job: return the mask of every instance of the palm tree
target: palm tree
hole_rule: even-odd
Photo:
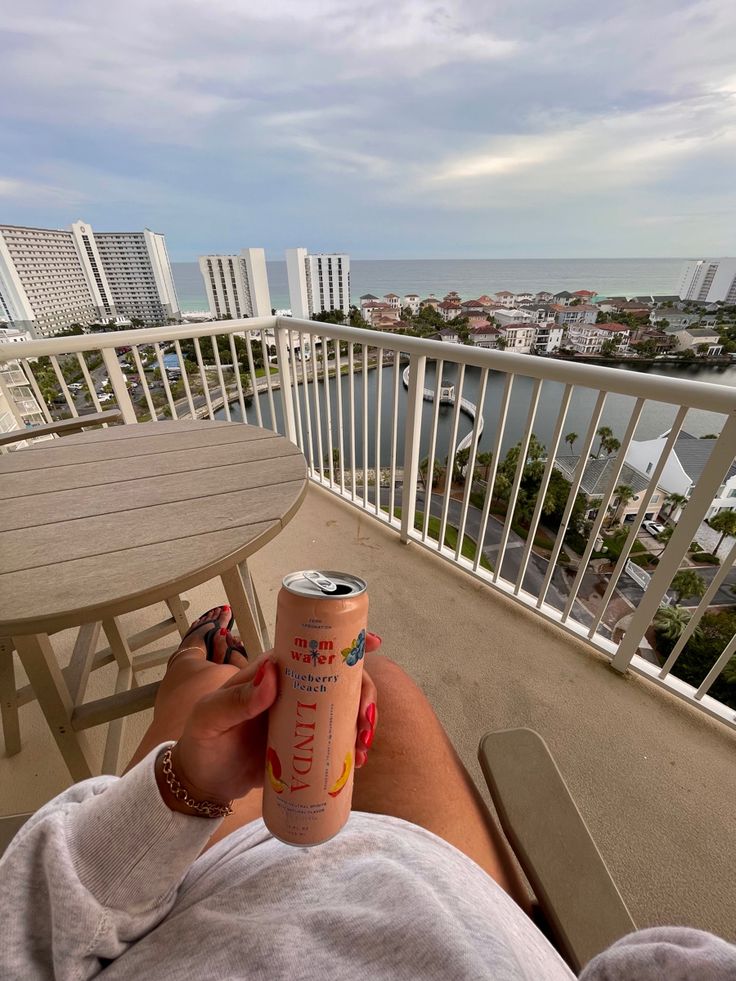
[[[594,455],[595,458],[598,458],[605,442],[613,437],[613,432],[608,426],[603,426],[597,431],[600,441],[598,448]]]
[[[671,641],[677,641],[685,629],[691,618],[691,614],[687,610],[680,606],[659,607],[654,619],[654,624],[658,634],[664,638]]]
[[[729,509],[723,509],[710,519],[710,527],[722,534],[718,543],[712,554],[717,554],[726,536],[732,536],[736,535],[736,511]]]
[[[620,514],[631,499],[635,497],[635,492],[631,487],[625,484],[620,484],[615,490],[618,499],[614,507],[614,522],[620,521]]]
[[[702,577],[690,570],[682,569],[674,576],[670,588],[674,591],[676,604],[680,605],[683,597],[695,597],[700,598],[704,594],[707,587],[707,583]]]
[[[487,481],[489,476],[493,455],[491,451],[479,453],[476,458],[476,478],[480,478]]]
[[[571,453],[573,452],[574,445],[575,441],[579,438],[578,434],[574,432],[570,432],[564,437],[564,441],[570,445]]]
[[[669,506],[668,514],[667,516],[671,518],[674,511],[678,508],[682,508],[686,504],[688,499],[684,495],[674,492],[667,494],[664,501],[665,505]]]
[[[602,446],[608,456],[617,451],[620,447],[620,442],[615,437],[611,436],[602,441]]]
[[[663,547],[658,555],[661,555],[664,551],[674,532],[674,528],[671,526],[666,526],[656,537],[659,542],[663,543]]]

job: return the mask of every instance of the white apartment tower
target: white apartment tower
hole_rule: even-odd
[[[0,319],[19,329],[30,329],[33,333],[48,336],[75,323],[86,325],[107,321],[116,317],[139,318],[147,324],[163,323],[170,318],[180,319],[180,312],[163,235],[149,231],[122,233],[95,233],[89,224],[78,220],[67,230],[0,225]]]
[[[704,259],[689,261],[684,267],[678,292],[681,300],[688,300],[705,303],[724,301],[728,303],[736,303],[736,258],[719,258],[715,259]]]
[[[270,316],[272,310],[264,249],[260,248],[241,249],[240,255],[208,255],[199,257],[199,265],[206,288],[210,313],[213,319],[237,319]]]
[[[315,314],[325,311],[342,310],[347,315],[350,308],[350,260],[348,254],[309,254],[305,248],[286,249],[286,258],[291,310],[294,317],[309,319]]]
[[[140,232],[98,232],[94,236],[117,314],[124,317],[141,319],[145,324],[161,324],[170,319],[180,320],[180,311],[164,236],[146,229]]]

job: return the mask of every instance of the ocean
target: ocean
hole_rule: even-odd
[[[577,259],[401,260],[351,260],[351,297],[356,306],[361,294],[372,293],[380,297],[391,291],[400,295],[412,292],[425,296],[432,293],[440,297],[455,289],[465,300],[507,289],[513,292],[546,290],[550,291],[588,289],[604,295],[674,294],[677,290],[684,259],[629,258],[625,259]],[[182,311],[207,311],[206,293],[197,262],[171,263]],[[290,307],[285,261],[269,261],[267,265],[272,304],[277,310]]]

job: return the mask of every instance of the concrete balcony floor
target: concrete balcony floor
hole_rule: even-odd
[[[478,785],[483,785],[475,754],[480,735],[488,729],[528,726],[538,730],[547,741],[638,924],[690,924],[736,940],[732,911],[736,906],[736,885],[728,859],[736,839],[735,735],[639,677],[614,674],[603,657],[415,545],[403,546],[395,533],[319,488],[312,487],[300,512],[283,533],[254,558],[251,564],[268,622],[273,625],[276,597],[282,575],[291,570],[308,567],[345,569],[365,577],[370,585],[372,628],[384,638],[384,652],[400,663],[421,685]],[[20,709],[24,748],[15,758],[0,758],[1,809],[6,813],[35,809],[69,784],[69,778],[36,704]],[[192,617],[225,598],[214,582],[187,593]],[[150,712],[127,719],[123,757],[127,760],[148,723]],[[112,666],[91,676],[88,698],[111,691]],[[132,631],[159,620],[162,606],[124,618]],[[70,635],[55,638],[62,659],[70,653]],[[161,667],[140,676],[144,683],[162,675]],[[94,729],[92,738],[101,750],[104,732]]]

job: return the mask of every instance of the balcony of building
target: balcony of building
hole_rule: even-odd
[[[422,686],[477,784],[482,784],[476,760],[477,741],[486,730],[529,725],[547,741],[638,925],[690,924],[735,940],[732,916],[736,892],[728,858],[736,829],[732,803],[736,796],[734,711],[707,692],[731,656],[726,648],[697,689],[677,676],[677,648],[665,666],[652,662],[644,637],[693,534],[733,455],[734,393],[716,386],[676,383],[609,370],[446,345],[289,320],[283,326],[300,332],[304,358],[289,357],[286,329],[271,319],[42,341],[13,353],[32,374],[29,357],[50,355],[61,369],[64,355],[81,356],[90,382],[100,355],[127,424],[150,417],[230,414],[289,434],[305,453],[312,482],[304,504],[286,529],[252,559],[251,568],[272,633],[277,590],[286,571],[309,567],[343,568],[365,577],[370,587],[372,628],[384,638],[384,653],[399,662]],[[608,579],[608,598],[586,596],[586,578],[599,525],[572,571],[562,578],[557,560],[563,548],[564,528],[544,561],[499,517],[489,565],[451,545],[421,516],[426,489],[420,477],[440,455],[442,411],[451,447],[463,441],[460,402],[468,395],[477,409],[467,441],[471,471],[479,451],[484,398],[496,399],[490,437],[495,460],[503,459],[504,429],[520,417],[511,445],[540,429],[539,408],[546,384],[552,384],[560,408],[549,421],[548,453],[563,439],[576,387],[592,392],[576,450],[585,459],[603,420],[604,395],[627,397],[623,444],[634,437],[648,401],[658,401],[672,409],[674,440],[690,409],[721,414],[722,429],[707,467],[636,609],[612,620],[621,568]],[[36,702],[21,707],[22,752],[0,760],[3,812],[34,809],[71,782]],[[471,533],[477,522],[496,520],[471,493],[445,497],[440,487],[436,494],[437,522]],[[257,395],[248,401],[244,378],[229,372],[224,354],[206,346],[205,339],[221,333],[236,360],[235,335],[245,330],[244,374]],[[424,392],[442,383],[442,364],[454,363],[455,405],[443,409]],[[214,582],[187,593],[192,615],[223,600]],[[151,715],[144,713],[126,719],[122,759],[131,754]],[[187,385],[167,377],[163,345],[169,344],[188,372]],[[111,690],[115,669],[111,665],[92,674],[89,698]],[[260,348],[267,353],[269,329],[279,371],[272,375],[255,368]],[[160,618],[160,610],[151,609],[124,617],[131,634]],[[136,366],[142,386],[136,390],[117,360],[127,353]],[[54,638],[62,662],[72,654],[73,635],[69,631]],[[195,337],[193,371],[180,345]],[[521,475],[508,490],[511,511],[521,491]],[[330,377],[343,379],[341,399],[329,394]],[[392,409],[383,428],[374,425],[384,403]],[[90,734],[102,760],[104,730]],[[141,684],[160,678],[162,667],[141,674]],[[542,517],[535,509],[528,533],[532,540]],[[156,381],[145,370],[144,355],[160,372]],[[69,400],[67,415],[81,411],[79,400]],[[662,470],[656,465],[650,477],[656,487]],[[483,383],[463,391],[469,376]],[[492,484],[498,473],[486,472],[484,484]],[[495,395],[487,373],[497,372]],[[372,372],[372,389],[360,384]]]

